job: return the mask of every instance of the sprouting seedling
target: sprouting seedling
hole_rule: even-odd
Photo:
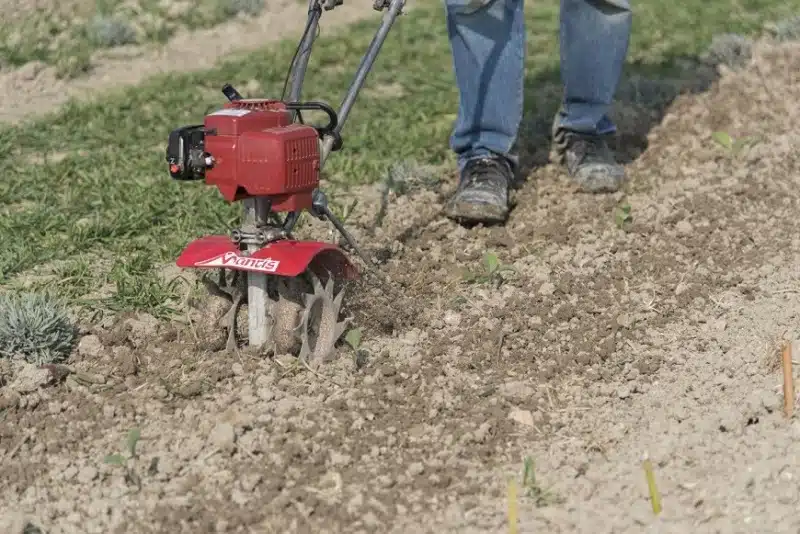
[[[132,470],[128,464],[129,460],[136,457],[136,447],[141,436],[139,428],[133,428],[128,433],[126,443],[128,451],[128,458],[119,453],[107,455],[104,460],[106,464],[120,466],[124,468],[126,472],[125,476],[126,482],[133,484],[140,488],[141,482],[138,475]]]
[[[503,264],[495,253],[487,251],[483,257],[483,272],[475,272],[469,271],[464,274],[465,281],[472,283],[489,283],[497,287],[502,283],[503,279],[501,275],[504,272],[516,272],[513,267]]]
[[[105,463],[113,465],[125,465],[128,459],[136,457],[136,446],[140,438],[140,431],[137,427],[129,431],[126,442],[129,455],[127,459],[120,453],[105,456]]]
[[[644,469],[647,482],[650,499],[654,515],[659,515],[662,509],[660,495],[656,483],[652,464],[648,457],[645,457],[643,464],[643,469]]]
[[[757,141],[757,137],[749,136],[737,139],[731,136],[728,132],[722,131],[716,131],[711,134],[712,139],[719,145],[727,150],[730,154],[738,154],[745,147]]]
[[[350,330],[349,330],[345,336],[345,342],[352,348],[357,351],[361,345],[362,335],[362,328],[355,328]]]
[[[531,457],[527,457],[524,459],[523,470],[523,486],[526,490],[528,495],[536,491],[537,487],[536,482],[533,459]]]
[[[537,507],[541,507],[560,500],[557,496],[548,490],[540,486],[536,478],[534,460],[530,457],[525,457],[523,465],[523,481],[522,485],[526,496],[533,498]]]
[[[633,219],[631,212],[632,208],[630,204],[627,202],[619,206],[618,206],[615,212],[615,222],[618,228],[623,228],[627,224],[631,223]]]
[[[130,430],[128,435],[127,442],[128,449],[131,457],[136,457],[136,446],[140,438],[140,430],[137,428],[135,428]]]
[[[369,353],[365,350],[360,348],[362,340],[362,328],[355,328],[348,331],[345,335],[344,340],[354,351],[354,361],[355,369],[358,370],[362,368],[366,363]]]
[[[734,145],[734,141],[730,134],[726,132],[722,131],[716,131],[711,134],[714,141],[721,146],[729,150],[732,150]]]
[[[352,202],[346,206],[342,212],[340,219],[345,224],[354,212],[359,202],[358,198],[354,198]]]

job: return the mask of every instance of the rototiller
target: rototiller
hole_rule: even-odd
[[[202,180],[217,187],[226,202],[243,202],[242,227],[231,230],[229,234],[203,237],[190,243],[175,262],[182,268],[218,269],[219,281],[203,280],[212,292],[227,297],[232,306],[218,321],[228,331],[227,350],[237,349],[237,317],[242,304],[247,303],[248,337],[250,347],[271,346],[278,354],[294,353],[308,362],[328,358],[348,322],[340,319],[344,282],[358,277],[358,270],[342,249],[331,243],[294,240],[291,233],[304,209],[318,219],[330,221],[369,267],[370,263],[328,206],[326,197],[319,188],[320,172],[330,153],[342,148],[341,129],[395,19],[401,14],[406,0],[375,0],[374,10],[385,11],[382,22],[360,64],[338,112],[323,102],[300,102],[301,91],[311,51],[323,10],[330,10],[342,4],[342,0],[309,0],[308,21],[287,75],[281,99],[245,99],[229,84],[221,89],[228,101],[224,107],[206,116],[203,124],[178,128],[170,133],[167,150],[170,177],[180,181]],[[323,127],[304,123],[302,112],[313,110],[325,112],[330,120]]]

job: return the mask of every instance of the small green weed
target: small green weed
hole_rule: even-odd
[[[119,453],[109,454],[104,458],[104,462],[109,465],[118,466],[124,468],[126,472],[125,479],[127,483],[135,485],[141,490],[141,481],[138,475],[129,465],[129,460],[137,457],[136,447],[141,437],[139,428],[132,428],[128,433],[126,444],[128,453],[127,457]]]
[[[344,339],[354,350],[358,350],[361,344],[362,336],[362,328],[356,328],[348,331]]]
[[[230,17],[242,14],[250,16],[255,16],[263,12],[265,0],[219,0],[220,9],[228,16]]]
[[[366,363],[369,355],[368,351],[360,348],[362,340],[363,329],[359,327],[350,330],[345,334],[344,341],[354,350],[354,366],[356,370],[361,369]]]
[[[542,487],[538,482],[536,478],[534,460],[530,457],[524,458],[523,473],[523,480],[522,485],[525,496],[533,499],[536,506],[541,507],[559,503],[563,500],[554,493],[547,489]]]
[[[89,48],[76,48],[57,57],[55,61],[56,76],[61,79],[71,79],[79,77],[84,74],[88,73],[92,69],[91,54]]]
[[[469,283],[489,284],[496,288],[500,286],[505,281],[501,273],[508,272],[516,272],[513,267],[503,264],[495,253],[491,252],[486,252],[483,257],[483,271],[474,272],[469,270],[464,273],[464,280]]]
[[[178,296],[177,286],[181,281],[177,278],[167,283],[159,276],[155,269],[152,261],[146,254],[133,254],[122,260],[117,260],[109,273],[107,281],[113,284],[115,288],[114,294],[103,302],[105,306],[114,311],[132,310],[147,311],[157,317],[165,318],[171,316],[174,311],[170,305]]]
[[[624,229],[633,222],[633,217],[631,213],[632,207],[627,201],[617,207],[615,211],[615,223],[618,228]]]
[[[759,138],[756,136],[748,136],[737,139],[731,136],[728,132],[722,131],[716,131],[711,133],[712,140],[731,154],[735,156],[740,154],[742,150],[758,142]]]

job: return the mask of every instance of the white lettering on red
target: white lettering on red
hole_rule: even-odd
[[[223,254],[207,260],[196,262],[194,266],[201,267],[227,267],[256,272],[275,273],[279,266],[280,262],[269,258],[264,259],[241,256],[234,252],[227,252]]]

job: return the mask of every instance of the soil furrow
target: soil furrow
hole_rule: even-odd
[[[31,428],[32,436],[20,446],[16,469],[2,472],[2,499],[29,519],[56,532],[106,532],[135,527],[136,531],[265,532],[484,532],[505,531],[506,477],[517,473],[526,454],[535,457],[538,481],[519,502],[524,531],[641,532],[645,527],[676,532],[756,532],[766,523],[789,533],[798,497],[793,479],[795,423],[780,420],[779,376],[770,361],[778,337],[797,335],[794,262],[800,252],[794,217],[800,201],[797,123],[800,92],[791,75],[800,70],[800,45],[759,45],[754,62],[771,65],[768,79],[756,67],[725,75],[707,94],[681,96],[650,135],[648,151],[627,167],[634,180],[628,192],[608,198],[576,194],[552,165],[537,170],[517,196],[517,208],[506,228],[463,228],[435,216],[452,176],[437,183],[411,177],[403,192],[393,192],[382,226],[366,237],[378,207],[353,214],[354,233],[384,258],[388,283],[356,287],[348,304],[365,332],[358,364],[352,350],[342,347],[339,360],[313,374],[288,357],[229,356],[202,350],[190,330],[132,317],[84,339],[75,367],[104,376],[104,384],[68,384],[5,400],[17,407],[4,413],[5,453]],[[653,459],[666,509],[657,521],[649,511],[639,459],[645,451]],[[125,433],[134,426],[143,432],[136,456],[124,466],[102,464],[103,455],[124,451]],[[709,133],[722,129],[749,142],[733,151],[715,144]],[[208,338],[207,312],[189,312],[199,336]],[[490,251],[513,270],[488,271],[483,263]],[[636,134],[636,110],[618,110],[631,119],[623,127]],[[360,198],[373,201],[381,194],[379,186],[362,190]],[[762,100],[765,83],[782,100]]]

